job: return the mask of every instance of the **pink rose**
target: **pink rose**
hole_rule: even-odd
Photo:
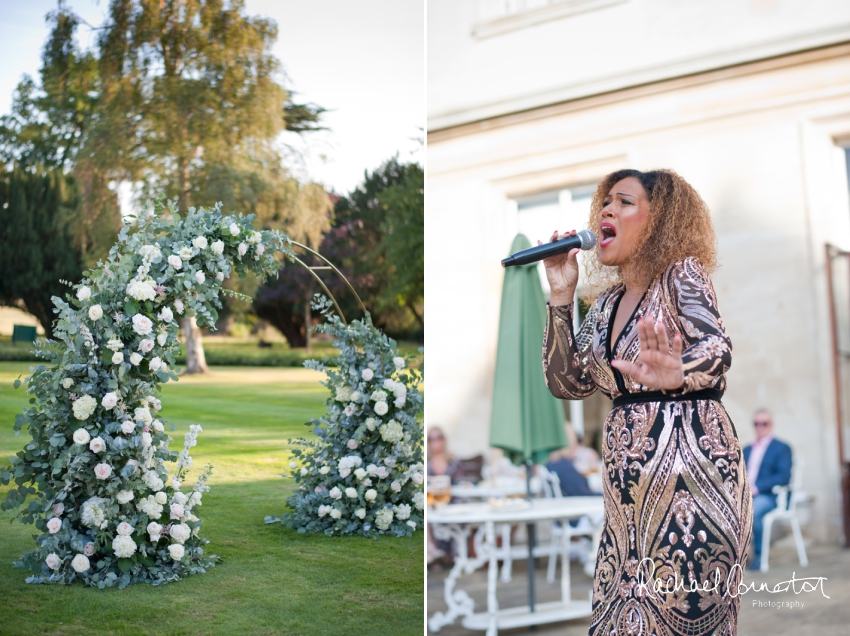
[[[108,464],[102,463],[95,466],[94,471],[97,479],[104,480],[108,479],[112,473],[112,467]]]
[[[173,519],[181,519],[184,514],[184,507],[178,503],[174,503],[170,505],[171,517]]]
[[[62,503],[58,503],[53,506],[53,514],[56,516],[60,516],[63,514],[64,510],[64,504]]]
[[[389,474],[389,472],[387,468],[383,466],[380,466],[376,471],[376,475],[380,478],[386,478]]]
[[[50,533],[53,534],[57,533],[62,527],[62,521],[57,517],[52,517],[47,523],[47,527]]]
[[[62,562],[60,557],[56,553],[51,553],[46,557],[45,561],[49,568],[53,570],[56,570],[60,568]]]
[[[88,542],[84,547],[84,551],[85,555],[90,556],[94,555],[95,547],[93,542]]]
[[[340,469],[339,473],[341,478],[345,478],[349,476],[351,472],[349,468],[342,468],[344,469]]]
[[[89,447],[91,451],[95,453],[99,453],[103,451],[106,447],[105,441],[99,437],[94,437],[90,442]]]
[[[347,447],[352,450],[356,449],[358,446],[358,442],[353,439],[349,439],[347,443]]]

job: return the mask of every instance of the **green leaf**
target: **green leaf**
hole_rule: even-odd
[[[126,573],[132,568],[133,564],[132,560],[128,558],[119,558],[117,561],[118,568],[122,573]]]

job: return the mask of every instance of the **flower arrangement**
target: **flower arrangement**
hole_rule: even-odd
[[[199,325],[214,325],[223,280],[233,274],[277,272],[276,251],[292,254],[288,239],[275,232],[254,232],[250,217],[223,215],[219,209],[191,209],[183,219],[172,207],[166,215],[162,205],[123,228],[105,263],[99,263],[65,300],[53,297],[58,317],[54,327],[55,342],[42,342],[37,353],[49,362],[32,368],[27,390],[34,405],[16,417],[15,431],[26,427],[32,439],[11,461],[11,467],[0,471],[0,483],[15,482],[1,508],[14,509],[33,497],[18,517],[41,531],[36,548],[19,563],[33,572],[27,582],[70,583],[78,579],[101,588],[144,582],[161,585],[212,566],[217,558],[204,553],[205,540],[199,536],[201,521],[196,514],[213,467],[208,466],[188,493],[183,491],[183,482],[192,462],[190,452],[202,427],[191,425],[180,454],[170,450],[157,389],[161,383],[177,379],[173,369],[179,345],[179,315],[196,315]],[[170,480],[166,464],[178,462]]]
[[[423,527],[424,511],[423,427],[418,418],[423,409],[423,397],[418,389],[423,377],[421,369],[410,368],[408,360],[398,354],[396,343],[373,326],[369,315],[347,326],[332,312],[329,300],[318,298],[313,306],[327,318],[325,322],[316,327],[317,331],[332,335],[340,354],[332,361],[307,360],[305,367],[326,372],[327,380],[323,383],[331,392],[325,403],[327,411],[320,420],[310,420],[318,439],[289,440],[294,447],[290,470],[299,487],[287,502],[293,511],[280,517],[265,517],[268,523],[279,522],[300,532],[323,532],[328,535],[384,535],[405,536]]]

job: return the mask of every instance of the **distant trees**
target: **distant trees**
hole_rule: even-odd
[[[333,228],[325,235],[319,251],[333,262],[353,284],[366,304],[376,325],[398,337],[421,338],[424,326],[424,172],[417,163],[403,164],[393,157],[372,173],[366,173],[362,184],[335,203]],[[280,278],[270,280],[258,289],[254,305],[256,313],[279,329],[295,347],[306,341],[306,301],[319,289],[307,272],[300,273],[287,264]],[[361,312],[342,284],[331,274],[322,278],[342,303],[347,317],[357,317]]]
[[[25,310],[36,317],[48,335],[52,333],[53,312],[52,295],[62,296],[67,289],[59,280],[77,281],[82,277],[80,253],[74,246],[73,235],[79,201],[78,185],[58,168],[27,170],[17,167],[0,177],[0,287],[0,304],[12,305],[22,301]]]
[[[223,202],[225,209],[257,214],[263,226],[283,229],[303,241],[317,244],[330,225],[331,203],[319,184],[300,184],[285,168],[279,134],[286,129],[302,132],[319,129],[322,107],[295,103],[281,84],[280,62],[270,53],[278,31],[273,20],[245,15],[244,0],[111,0],[106,22],[99,29],[95,48],[83,52],[75,43],[74,34],[81,21],[63,2],[47,17],[53,28],[43,51],[39,85],[25,77],[16,90],[11,114],[0,118],[0,157],[30,170],[59,169],[73,176],[80,194],[72,240],[82,259],[90,264],[113,243],[120,219],[115,184],[122,182],[134,183],[139,198],[164,197],[177,199],[181,209]],[[200,346],[198,330],[187,323],[187,335]]]

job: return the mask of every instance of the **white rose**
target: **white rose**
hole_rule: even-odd
[[[403,408],[406,402],[406,397],[402,396],[397,398],[394,401],[394,405],[398,408]]]
[[[51,534],[55,534],[61,529],[62,525],[62,520],[57,517],[52,517],[47,523],[47,528]]]
[[[376,420],[373,418],[367,418],[365,422],[366,426],[369,431],[374,431],[376,428]]]
[[[203,272],[204,271],[198,271],[194,274],[196,279],[199,284],[203,284],[205,281],[205,276]]]
[[[89,287],[85,286],[81,286],[77,292],[77,298],[81,301],[88,300],[91,296],[91,291]]]
[[[239,244],[238,248],[238,252],[239,256],[244,256],[247,251],[248,248],[247,244],[243,242]]]
[[[78,428],[73,434],[73,439],[75,443],[83,445],[88,443],[91,439],[90,435],[87,430],[83,428]]]
[[[101,305],[94,305],[89,308],[88,315],[91,320],[96,321],[103,317],[103,311]]]
[[[423,483],[424,479],[422,474],[420,473],[414,473],[411,477],[411,479],[415,484],[420,485]]]
[[[297,467],[297,463],[293,461],[292,460],[289,464],[289,468],[292,469],[298,468]]]
[[[64,504],[62,503],[58,503],[53,506],[53,512],[54,516],[60,516],[63,514],[64,510]]]
[[[106,444],[103,439],[99,437],[94,437],[91,441],[89,445],[90,450],[95,453],[99,453],[106,449]]]
[[[180,519],[184,516],[185,512],[184,508],[181,504],[177,503],[173,503],[170,507],[171,517],[173,519]]]
[[[168,263],[176,270],[180,270],[183,264],[181,259],[177,254],[173,254],[168,257]]]
[[[70,389],[74,384],[74,380],[71,378],[64,378],[62,381],[62,386],[66,389]]]
[[[391,484],[391,488],[394,492],[398,492],[400,491],[402,487],[400,483],[396,480],[394,480]]]
[[[191,248],[187,246],[183,246],[177,251],[182,260],[185,262],[191,259],[193,255],[193,252]]]
[[[156,339],[158,343],[160,346],[164,346],[167,340],[168,336],[167,332],[162,332],[157,335]]]
[[[367,501],[371,501],[370,502],[375,500],[377,496],[377,491],[374,489],[370,489],[365,492],[364,497]]]
[[[156,503],[163,505],[167,502],[167,497],[166,493],[161,491],[156,493],[155,498]]]
[[[358,447],[358,443],[356,440],[352,439],[347,441],[347,447],[352,450],[356,449]]]
[[[348,498],[353,498],[351,499],[357,498],[358,494],[356,489],[352,487],[348,487],[350,488],[346,488],[345,493]]]
[[[385,379],[382,386],[386,389],[392,392],[395,388],[396,384],[392,379]]]
[[[162,531],[163,527],[159,524],[153,521],[147,525],[146,530],[150,535],[160,535]]]
[[[224,248],[224,244],[222,240],[217,240],[211,244],[211,248],[214,254],[219,255],[223,254]]]
[[[222,282],[224,279],[224,273],[222,272],[218,272],[216,275],[216,279],[217,281]]]
[[[136,551],[137,545],[130,536],[121,534],[113,539],[112,546],[115,556],[119,558],[131,558]]]
[[[182,544],[191,536],[191,530],[187,524],[182,523],[180,524],[172,524],[169,534],[175,541]]]
[[[205,236],[199,236],[192,240],[193,246],[200,250],[205,250],[208,246],[208,242]]]
[[[148,353],[153,349],[154,345],[154,341],[149,338],[145,338],[140,341],[137,349],[143,353]]]
[[[405,364],[405,362],[404,358],[400,357],[394,357],[393,360],[394,366],[395,364],[396,369],[400,370],[404,368]]]
[[[238,225],[235,223],[231,223],[229,227],[229,231],[232,236],[236,236],[240,233],[240,229]]]
[[[134,530],[133,526],[126,522],[122,522],[117,525],[116,532],[120,535],[129,536],[133,534]]]
[[[375,471],[376,476],[382,479],[385,479],[389,474],[389,472],[387,468],[383,466],[380,467]]]
[[[339,468],[339,473],[342,478],[345,478],[349,476],[351,472],[351,468]]]
[[[183,300],[178,299],[174,301],[174,306],[177,313],[182,315],[184,310],[184,305],[182,301]]]
[[[158,420],[153,420],[152,425],[153,429],[158,433],[162,433],[164,430],[164,426],[162,422]]]
[[[383,401],[379,401],[374,405],[374,410],[377,414],[381,416],[385,415],[389,411],[387,403]]]
[[[62,561],[60,557],[55,553],[51,553],[46,557],[45,562],[51,570],[58,570],[61,566]]]
[[[323,517],[329,513],[332,508],[330,506],[324,505],[320,505],[318,508],[317,513],[319,517]]]
[[[362,484],[367,487],[372,486],[372,480],[369,478],[367,478],[363,480]]]
[[[182,559],[185,554],[185,550],[183,545],[179,544],[171,544],[168,548],[169,554],[174,561],[178,561]]]
[[[143,360],[143,356],[141,355],[137,352],[133,352],[130,356],[129,360],[132,365],[134,366],[138,366],[141,362]]]
[[[141,436],[142,444],[143,447],[146,448],[150,446],[152,442],[152,437],[150,433],[148,432],[142,432]]]
[[[329,495],[331,498],[336,499],[340,499],[342,495],[341,491],[338,487],[334,487],[334,488],[330,490]]]
[[[188,503],[189,497],[185,494],[181,492],[175,492],[173,495],[173,500],[177,503],[184,506]]]
[[[118,399],[116,392],[110,392],[105,394],[101,401],[102,406],[107,410],[110,410],[116,406]]]
[[[360,480],[363,480],[366,476],[368,474],[367,471],[362,468],[359,468],[354,471],[355,476]]]
[[[330,468],[327,466],[322,466],[319,470],[319,472],[320,474],[325,475],[329,473],[330,472]]]
[[[362,379],[366,381],[371,381],[374,376],[374,372],[370,369],[367,368],[362,371],[361,374]]]
[[[340,511],[336,509],[332,509],[330,512],[330,516],[335,519],[337,519],[341,518],[341,513]]]
[[[249,236],[248,243],[253,244],[260,243],[262,239],[261,233],[257,231],[252,231]]]
[[[170,323],[173,319],[173,314],[172,310],[165,306],[158,315],[158,319],[162,322]]]
[[[116,494],[116,499],[119,504],[124,504],[128,503],[134,499],[134,493],[131,491],[126,490],[120,491]]]
[[[150,360],[149,365],[150,370],[155,372],[155,371],[159,370],[162,364],[162,362],[160,358],[159,357],[155,357]]]
[[[81,554],[77,554],[73,559],[71,563],[73,569],[78,573],[82,573],[88,571],[90,567],[90,564],[88,559],[85,555]]]
[[[256,248],[256,252],[257,256],[261,256],[264,254],[265,248],[263,244],[257,244]]]
[[[135,314],[132,319],[133,328],[136,333],[140,335],[146,335],[152,332],[153,322],[148,317],[141,314]]]
[[[111,359],[112,363],[117,365],[123,363],[124,360],[124,356],[122,352],[117,352],[115,353],[114,353]]]
[[[354,514],[359,518],[361,519],[361,520],[365,518],[366,514],[366,510],[363,508],[361,508],[356,510]]]
[[[96,478],[100,480],[105,480],[109,478],[112,473],[112,467],[108,464],[102,463],[95,466],[94,471]]]
[[[136,423],[130,420],[125,420],[121,425],[121,429],[123,433],[128,435],[133,433],[136,428]]]
[[[302,468],[300,471],[300,475],[302,476],[306,476],[308,474],[308,470],[306,468]]]

